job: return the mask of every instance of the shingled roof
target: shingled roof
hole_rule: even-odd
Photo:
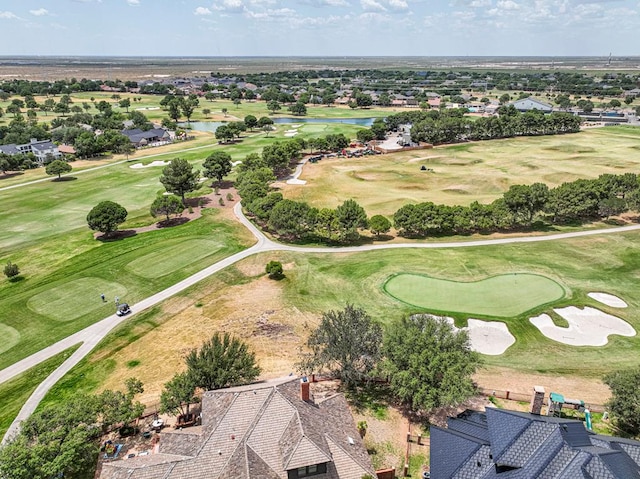
[[[204,394],[202,406],[202,426],[197,429],[163,433],[160,439],[159,453],[144,457],[117,461],[103,465],[101,479],[145,479],[149,478],[176,479],[206,478],[210,479],[227,478],[242,479],[247,478],[284,479],[297,478],[298,467],[317,472],[313,477],[319,479],[358,479],[367,474],[375,475],[370,459],[356,428],[344,396],[338,394],[322,401],[303,401],[300,392],[300,379],[289,377],[246,386],[210,391]]]
[[[466,412],[456,418],[449,418],[447,429],[431,427],[431,475],[440,479],[534,479],[538,478],[553,479],[640,479],[640,442],[608,436],[595,435],[586,430],[580,421],[491,408],[484,413]]]

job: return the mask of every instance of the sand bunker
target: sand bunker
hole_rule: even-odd
[[[506,324],[502,322],[485,321],[473,319],[468,319],[468,327],[464,328],[456,328],[452,318],[448,317],[445,318],[456,330],[460,329],[467,330],[469,335],[472,350],[487,355],[502,355],[509,347],[515,343],[515,337],[510,333]]]
[[[292,137],[297,135],[298,133],[297,129],[296,129],[285,130],[284,135],[286,137]]]
[[[230,164],[232,164],[232,167],[234,167],[242,163],[242,160],[237,160],[239,161],[234,161]]]
[[[626,302],[620,298],[616,296],[606,293],[597,292],[588,293],[588,296],[597,301],[611,307],[621,308],[625,308],[628,306]]]
[[[633,327],[623,320],[594,308],[586,307],[582,310],[576,307],[572,306],[553,310],[569,323],[569,328],[559,327],[554,324],[550,316],[546,314],[530,318],[530,322],[536,326],[545,336],[555,341],[575,346],[603,346],[607,344],[609,335],[614,334],[625,336],[635,336],[636,332]]]
[[[130,168],[136,169],[152,167],[161,166],[165,166],[169,164],[169,162],[161,161],[154,161],[148,164],[137,163],[133,165],[130,166]]]

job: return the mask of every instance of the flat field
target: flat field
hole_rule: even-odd
[[[315,164],[306,164],[299,179],[308,181],[306,185],[286,185],[282,193],[288,198],[307,201],[317,207],[335,207],[347,198],[353,198],[363,206],[369,215],[380,214],[390,216],[405,204],[429,201],[451,205],[467,205],[474,201],[489,203],[499,197],[512,185],[542,182],[551,187],[580,178],[595,178],[604,173],[621,174],[627,172],[637,173],[640,169],[640,128],[619,126],[587,130],[576,134],[545,137],[532,137],[469,143],[405,152],[356,158],[338,158],[324,159]],[[420,171],[423,165],[431,171]]]

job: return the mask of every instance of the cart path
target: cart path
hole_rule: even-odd
[[[30,416],[53,385],[90,353],[101,340],[117,326],[132,316],[145,310],[182,291],[225,268],[255,254],[277,251],[324,254],[342,254],[389,249],[416,248],[428,249],[463,248],[561,240],[588,236],[614,234],[640,230],[640,224],[613,228],[555,234],[550,235],[480,240],[461,242],[415,243],[403,243],[368,245],[345,247],[305,247],[288,245],[275,242],[266,237],[263,232],[244,216],[240,201],[234,207],[234,212],[238,219],[256,237],[256,243],[249,248],[224,259],[177,283],[172,286],[149,297],[132,306],[132,313],[123,317],[112,315],[82,330],[77,332],[38,352],[0,371],[0,383],[5,382],[63,351],[82,342],[80,347],[68,359],[40,384],[24,405],[4,436],[3,444],[18,431],[20,422]]]

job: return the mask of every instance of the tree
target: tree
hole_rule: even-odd
[[[119,101],[119,105],[121,108],[125,108],[127,113],[129,112],[129,109],[131,105],[131,101],[129,98],[125,98]]]
[[[276,111],[281,109],[281,106],[279,102],[275,100],[270,100],[272,101],[267,102],[267,109],[272,112],[273,115]]]
[[[208,118],[209,114],[210,116],[211,110],[208,108],[203,108],[202,112],[205,116],[206,117]]]
[[[389,232],[391,228],[391,223],[385,216],[379,215],[374,215],[369,221],[369,227],[370,231],[378,236],[381,234]]]
[[[203,162],[204,176],[208,178],[217,178],[219,186],[225,176],[231,172],[232,166],[231,157],[228,153],[221,151],[215,151]]]
[[[504,105],[510,101],[511,101],[511,97],[507,92],[499,97],[499,101],[500,105]]]
[[[337,220],[340,230],[340,235],[343,241],[354,241],[359,238],[358,228],[367,228],[367,216],[365,211],[355,200],[351,199],[344,202],[344,203],[336,208],[336,214]]]
[[[60,179],[62,173],[68,173],[72,171],[72,166],[63,160],[55,160],[47,165],[45,169],[46,173],[51,176],[58,175],[58,179]]]
[[[198,100],[191,97],[187,99],[182,99],[180,102],[180,107],[184,116],[186,117],[188,122],[190,122],[190,119],[194,112],[198,104]]]
[[[261,117],[258,121],[258,127],[262,129],[266,134],[267,137],[269,133],[272,129],[272,125],[275,123],[274,122],[271,118],[267,117]]]
[[[475,390],[471,377],[480,364],[479,355],[470,349],[469,337],[467,331],[457,331],[446,319],[428,315],[415,315],[408,317],[404,317],[391,323],[384,338],[383,353],[385,358],[382,367],[388,378],[394,395],[417,411],[457,405],[463,402],[474,394]]]
[[[371,129],[364,128],[359,130],[358,130],[356,134],[356,138],[362,143],[367,143],[375,139],[375,135]]]
[[[309,372],[327,370],[334,376],[339,378],[349,387],[367,378],[377,364],[381,357],[382,333],[382,327],[369,316],[364,309],[357,308],[348,303],[344,310],[336,311],[332,310],[323,313],[320,325],[312,331],[307,342],[307,346],[311,352],[302,356],[299,366],[303,371]]]
[[[638,386],[640,383],[640,368],[615,371],[603,377],[603,382],[609,386],[612,395],[608,405],[611,411],[615,424],[622,430],[634,437],[640,435],[640,389]]]
[[[185,359],[187,366],[187,374],[193,378],[196,387],[206,390],[210,390],[247,384],[256,379],[262,370],[255,362],[255,354],[249,350],[247,344],[236,338],[232,338],[228,333],[215,333],[211,339],[203,344],[199,350],[192,349]]]
[[[185,194],[197,189],[199,185],[199,171],[193,169],[193,167],[187,160],[176,158],[171,161],[171,163],[164,168],[161,176],[160,181],[168,192],[173,193],[181,197],[183,204],[185,203]]]
[[[289,107],[288,110],[293,114],[297,116],[303,116],[307,114],[307,109],[304,103],[303,103],[299,101]]]
[[[199,398],[195,394],[196,385],[193,376],[185,372],[177,374],[168,382],[164,384],[164,388],[161,394],[160,400],[162,413],[178,413],[184,416],[188,416],[189,412],[190,404],[198,402]]]
[[[10,261],[8,261],[4,268],[4,273],[7,278],[11,280],[12,279],[16,277],[20,274],[20,271],[18,265],[13,263]]]
[[[226,108],[222,108],[221,110],[225,118],[226,116],[227,118],[228,109]]]
[[[266,266],[265,270],[268,275],[270,279],[274,279],[279,280],[284,277],[282,263],[278,261],[270,261]]]
[[[258,122],[257,118],[253,115],[248,115],[244,117],[244,122],[247,128],[251,130],[258,126]]]
[[[102,201],[91,210],[87,216],[87,222],[89,227],[93,230],[99,231],[107,235],[111,234],[117,230],[119,224],[123,223],[126,219],[128,213],[126,209],[117,203],[110,201]]]
[[[150,213],[154,218],[160,215],[165,215],[168,222],[171,214],[177,215],[184,211],[184,206],[180,198],[174,195],[159,195],[153,202],[150,208]]]
[[[76,478],[87,477],[89,471],[94,468],[99,446],[96,440],[101,435],[101,425],[98,420],[98,403],[93,396],[77,395],[58,404],[52,405],[36,412],[22,423],[19,434],[0,449],[0,476],[4,479],[45,479],[55,477]]]

